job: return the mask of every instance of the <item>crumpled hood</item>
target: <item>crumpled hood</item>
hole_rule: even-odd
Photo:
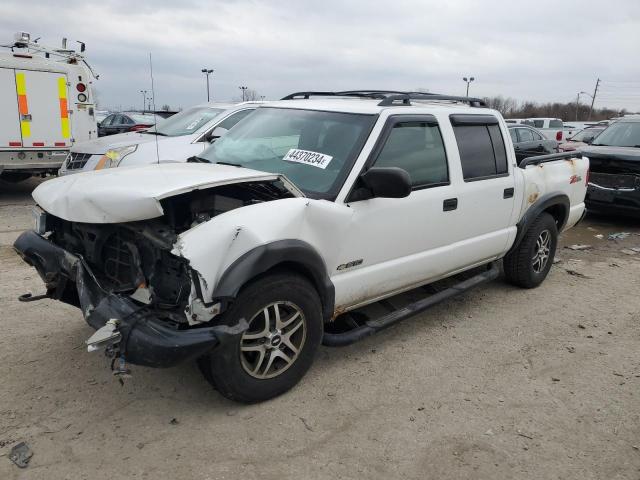
[[[137,144],[141,144],[155,142],[156,137],[155,135],[136,132],[129,132],[108,136],[100,137],[96,139],[77,143],[71,148],[72,152],[104,155],[110,149],[122,147]],[[162,142],[163,139],[170,137],[164,137],[160,136],[157,141]]]
[[[39,206],[49,213],[69,221],[89,223],[118,223],[150,219],[164,215],[159,200],[186,192],[228,184],[281,179],[294,196],[304,195],[283,176],[234,166],[194,163],[168,163],[137,167],[108,169],[61,177],[44,182],[34,190],[32,196]]]

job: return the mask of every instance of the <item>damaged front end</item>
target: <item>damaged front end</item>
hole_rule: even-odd
[[[227,185],[180,194],[160,201],[164,215],[155,219],[114,224],[99,224],[72,222],[41,211],[37,218],[37,231],[27,231],[18,238],[13,246],[25,261],[36,268],[46,285],[46,296],[79,307],[87,323],[98,331],[88,342],[90,348],[104,346],[118,361],[154,367],[168,367],[212,351],[220,344],[242,333],[248,327],[244,319],[230,325],[212,322],[223,311],[220,303],[209,304],[202,296],[201,278],[185,258],[172,254],[178,235],[224,212],[247,205],[293,196],[277,181]]]
[[[589,156],[590,166],[590,175],[589,184],[585,201],[588,209],[599,212],[632,216],[640,218],[640,153],[631,149],[595,147],[591,151],[582,152]]]

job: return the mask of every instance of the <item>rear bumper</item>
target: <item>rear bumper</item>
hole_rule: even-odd
[[[119,330],[122,337],[119,347],[121,353],[129,363],[153,367],[169,367],[210,352],[222,343],[230,340],[241,334],[246,327],[246,322],[233,326],[220,325],[216,326],[184,329],[173,328],[157,317],[157,312],[145,305],[141,305],[124,295],[110,293],[103,289],[85,261],[80,257],[72,254],[40,236],[34,231],[26,231],[14,242],[14,248],[27,263],[34,266],[45,283],[48,297],[78,306],[88,324],[95,329],[102,327],[110,318],[119,320]]]
[[[640,217],[640,188],[630,189],[615,189],[603,187],[590,183],[588,187],[587,194],[585,200],[588,209],[595,212],[607,213],[637,217]]]

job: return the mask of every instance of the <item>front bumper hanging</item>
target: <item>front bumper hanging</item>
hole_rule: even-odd
[[[118,330],[121,336],[119,343],[120,355],[126,359],[129,363],[153,367],[170,367],[190,359],[195,358],[211,351],[221,344],[241,334],[248,326],[244,319],[234,326],[222,325],[183,329],[172,328],[157,318],[156,313],[150,307],[138,304],[126,296],[108,292],[102,287],[82,257],[72,254],[39,235],[34,231],[26,231],[14,242],[14,248],[26,262],[36,268],[47,287],[46,297],[59,300],[79,307],[87,323],[96,330],[102,328],[110,320],[117,320]]]

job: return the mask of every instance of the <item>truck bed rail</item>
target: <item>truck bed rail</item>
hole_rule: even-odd
[[[557,160],[573,158],[582,158],[582,153],[575,151],[565,152],[534,156],[523,159],[518,167],[523,169],[530,165],[536,165]]]

